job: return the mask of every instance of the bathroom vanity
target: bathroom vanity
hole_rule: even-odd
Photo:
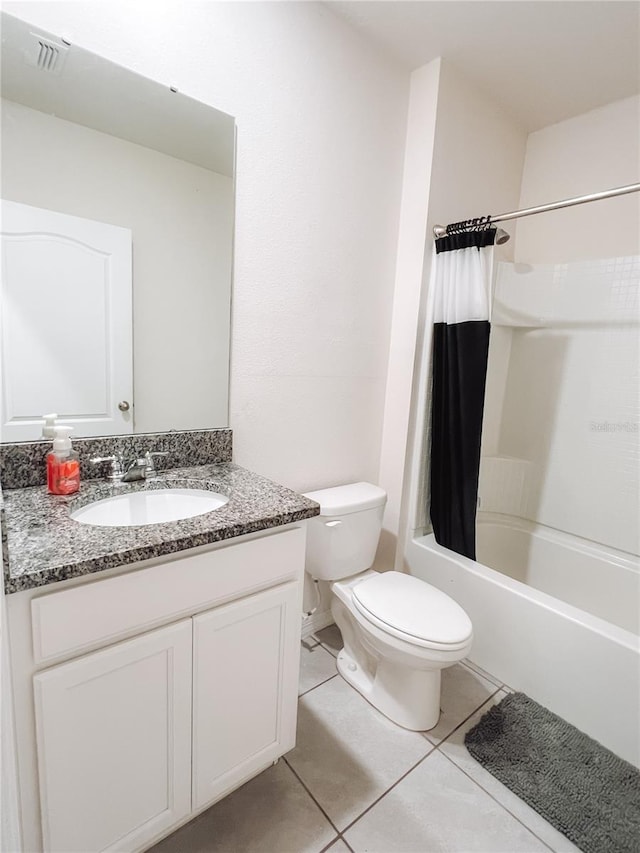
[[[14,225],[3,234],[3,251],[12,258],[3,331],[2,387],[19,389],[3,407],[0,440],[20,443],[0,445],[1,511],[6,623],[1,634],[9,648],[6,706],[12,709],[15,738],[3,716],[5,769],[12,764],[14,740],[22,851],[143,851],[270,764],[294,745],[306,519],[319,513],[316,503],[231,464],[231,430],[193,428],[228,424],[236,129],[233,117],[178,92],[174,86],[147,79],[3,12],[3,190]],[[208,490],[222,503],[217,509],[192,517],[141,526],[91,526],[70,517],[98,501],[128,495],[136,508],[154,501],[142,492]],[[75,428],[74,448],[80,453],[81,484],[78,496],[52,497],[45,492],[41,413],[54,409]],[[105,456],[129,460],[158,459],[159,480],[139,483],[106,483]],[[34,56],[57,56],[56,74],[44,74]],[[73,338],[59,334],[73,304]],[[87,87],[110,96],[93,99],[85,111]]]
[[[27,851],[142,851],[268,766],[295,745],[302,584],[305,550],[305,519],[319,513],[316,503],[229,463],[163,471],[165,481],[198,480],[230,498],[219,510],[181,521],[137,527],[105,528],[79,524],[69,518],[71,498],[51,498],[42,486],[6,490],[4,508],[6,605],[11,659],[23,846]],[[105,483],[95,480],[83,486],[82,501],[104,493]]]

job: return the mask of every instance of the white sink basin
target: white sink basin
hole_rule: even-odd
[[[80,523],[98,526],[137,526],[161,523],[189,518],[215,510],[227,503],[230,498],[219,493],[202,489],[186,488],[167,488],[139,491],[120,495],[93,502],[74,511],[69,516]]]

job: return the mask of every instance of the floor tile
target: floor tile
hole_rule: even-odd
[[[328,848],[327,847],[326,853],[351,853],[350,849],[347,845],[342,839],[339,839]]]
[[[503,687],[503,683],[489,673],[470,661],[466,659],[461,661],[461,665],[467,667],[488,681],[492,683],[498,688]]]
[[[304,693],[337,674],[336,660],[320,643],[310,647],[306,643],[302,643],[300,665],[299,694]]]
[[[454,853],[529,853],[548,852],[548,848],[465,774],[436,750],[413,770],[345,833],[345,839],[356,853]]]
[[[336,624],[332,624],[314,633],[312,637],[316,638],[330,653],[337,657],[338,653],[342,649],[344,645],[340,631]]]
[[[337,834],[284,761],[280,762],[253,779],[151,849],[148,853],[275,853],[318,853],[326,847]]]
[[[338,676],[301,697],[299,705],[297,746],[286,759],[339,830],[345,827],[433,748],[420,733],[410,732],[397,726],[377,711],[355,690]]]
[[[579,853],[577,847],[533,809],[480,765],[469,753],[464,744],[465,735],[493,705],[500,701],[508,694],[502,689],[483,706],[440,747],[441,751],[477,783],[497,800],[557,853]]]
[[[424,734],[432,743],[437,744],[479,707],[498,689],[495,684],[467,667],[457,664],[442,671],[441,703],[441,714],[438,724]]]

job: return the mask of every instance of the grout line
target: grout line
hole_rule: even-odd
[[[457,764],[445,753],[439,753],[450,762],[455,767],[459,770],[506,812],[512,816],[513,818],[546,847],[554,853],[554,849],[550,845],[537,835],[537,833],[501,802],[489,791],[485,788],[465,770]],[[523,803],[528,806],[528,804],[506,786],[504,786],[506,790],[513,794]],[[560,832],[554,826],[553,828]]]
[[[426,740],[434,746],[434,748],[439,748],[441,744],[445,742],[479,710],[491,700],[503,688],[496,688],[488,697],[469,714],[444,737],[436,744],[429,740],[426,733],[421,733]]]
[[[341,834],[340,838],[344,844],[350,852],[350,853],[354,853],[353,849],[349,844],[343,834],[342,836]]]
[[[326,651],[335,659],[337,659],[339,652],[340,651],[336,652],[330,647],[321,642],[320,644],[325,651]]]
[[[308,787],[300,776],[288,761],[286,756],[281,757],[312,800],[322,813],[340,838],[341,833],[329,816],[325,810],[315,798]],[[338,839],[333,839],[332,844]]]
[[[463,659],[458,663],[481,678],[497,686],[501,686],[502,682],[495,676],[487,671],[476,665],[470,661]]]
[[[413,765],[386,790],[379,796],[350,823],[341,831],[343,835],[350,829],[367,813],[414,770],[434,753],[436,749],[435,745],[425,739],[426,743],[432,748]]]
[[[337,672],[315,685],[309,688],[302,693],[297,694],[299,699],[306,695],[313,690],[320,686],[321,686],[339,675]]]
[[[321,640],[317,640],[318,644],[336,659],[341,649],[335,650],[329,645]]]
[[[501,688],[496,688],[496,690],[488,696],[486,700],[478,706],[457,726],[444,738],[437,745],[431,741],[422,733],[421,733],[426,743],[430,748],[424,756],[411,767],[365,809],[350,823],[343,829],[341,835],[343,835],[351,828],[369,811],[407,776],[437,750],[441,743],[443,743],[469,719],[474,714],[495,696]],[[314,802],[316,802],[310,791],[308,791]]]
[[[318,852],[320,853],[325,853],[342,837],[338,835],[337,837],[333,839],[324,847]]]
[[[353,849],[348,843],[341,833],[336,838],[332,839],[319,853],[325,853],[330,850],[337,841],[341,841],[350,853],[354,853]]]

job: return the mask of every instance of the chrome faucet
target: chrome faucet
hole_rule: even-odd
[[[125,463],[125,470],[122,477],[122,482],[132,482],[146,479],[147,462],[145,458],[139,458],[129,463]]]
[[[106,479],[111,482],[133,482],[150,478],[156,475],[154,457],[167,456],[168,452],[153,451],[146,451],[143,457],[130,461],[125,461],[120,454],[104,457],[95,457],[90,460],[92,464],[111,463],[106,475]]]

